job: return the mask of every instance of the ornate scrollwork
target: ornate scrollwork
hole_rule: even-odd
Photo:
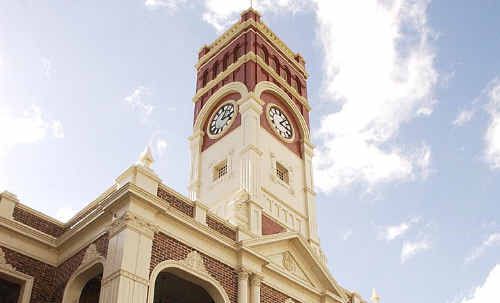
[[[12,265],[7,262],[4,251],[0,248],[0,267],[1,269],[5,269],[10,271],[14,271],[16,270]]]
[[[202,256],[196,251],[189,252],[185,259],[180,261],[181,264],[195,271],[200,272],[204,274],[209,275],[209,274],[204,263]]]

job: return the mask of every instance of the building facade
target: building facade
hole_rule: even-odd
[[[167,187],[152,169],[153,159],[147,148],[138,161],[119,175],[114,184],[68,222],[62,223],[24,205],[12,193],[4,192],[0,195],[0,303],[96,303],[203,303],[352,303],[363,302],[359,295],[340,286],[329,272],[318,238],[311,162],[314,149],[310,139],[309,114],[310,108],[307,98],[307,76],[304,59],[289,49],[262,21],[258,12],[250,8],[241,14],[241,19],[212,44],[202,48],[199,53],[194,111],[193,132],[190,138],[191,164],[188,198]]]

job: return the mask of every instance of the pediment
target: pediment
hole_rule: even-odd
[[[284,274],[286,274],[298,280],[307,285],[322,291],[330,292],[343,299],[347,299],[346,294],[331,275],[328,269],[312,251],[309,246],[300,235],[294,232],[289,232],[275,235],[266,236],[256,239],[251,239],[243,241],[243,245],[257,254],[263,257],[269,262],[267,266]]]

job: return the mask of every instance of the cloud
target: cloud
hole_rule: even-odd
[[[162,157],[164,155],[168,145],[166,140],[162,138],[157,138],[155,144],[155,148],[156,154],[160,157]]]
[[[470,109],[465,109],[461,111],[460,111],[455,119],[452,123],[453,125],[458,126],[462,126],[471,121],[473,118],[475,114],[475,111]]]
[[[187,2],[185,1],[187,0],[146,0],[145,2],[145,6],[152,9],[165,8],[172,11],[178,9],[179,6]]]
[[[0,129],[5,130],[11,130],[0,132],[0,160],[2,155],[4,155],[14,146],[22,144],[30,144],[38,142],[45,138],[51,129],[54,137],[61,138],[64,136],[62,123],[57,120],[46,119],[38,106],[32,105],[29,109],[25,110],[22,115],[17,115],[5,108],[0,108]]]
[[[425,144],[420,148],[406,148],[397,144],[395,140],[401,125],[414,119],[432,114],[434,102],[433,93],[438,77],[434,64],[434,55],[431,31],[427,23],[427,11],[428,1],[422,0],[382,1],[368,0],[348,1],[316,0],[317,31],[324,53],[324,97],[331,104],[338,107],[338,111],[327,112],[321,119],[319,134],[320,142],[315,159],[316,187],[325,193],[360,181],[371,187],[381,183],[413,179],[422,173],[428,173],[431,151]]]
[[[151,94],[148,88],[141,86],[137,87],[130,95],[123,99],[135,110],[139,111],[145,120],[152,114],[154,108],[153,105],[149,104],[145,102],[145,98]]]
[[[487,110],[490,117],[490,123],[488,127],[484,138],[485,142],[485,152],[484,150],[485,159],[492,169],[500,169],[500,78],[496,78],[487,85],[486,91],[486,95],[488,99]]]
[[[225,0],[205,0],[205,10],[203,14],[203,20],[214,27],[218,33],[219,33],[226,29],[237,21],[239,17],[239,14],[250,6],[250,2],[247,0],[233,0],[229,1]],[[254,0],[254,8],[258,10],[260,13],[273,12],[271,13],[288,12],[295,13],[311,6],[311,2],[306,0],[259,0],[261,1]]]
[[[424,252],[430,249],[431,249],[432,245],[431,245],[430,241],[423,239],[425,240],[413,241],[406,241],[404,242],[401,250],[400,259],[402,264],[412,258],[419,253]]]
[[[53,72],[52,61],[51,63],[50,59],[44,57],[42,58],[41,59],[42,66],[43,68],[44,74],[48,80],[49,79],[50,79]]]
[[[488,236],[481,244],[481,245],[473,250],[473,251],[465,260],[466,264],[474,261],[484,254],[484,253],[488,248],[496,246],[500,246],[500,232],[496,233],[493,233]]]
[[[70,220],[77,212],[72,208],[70,207],[62,207],[57,210],[55,216],[56,219],[62,222],[66,222]]]
[[[388,226],[384,227],[382,231],[379,234],[379,239],[383,239],[387,241],[391,241],[402,236],[409,230],[411,226],[418,223],[419,222],[419,218],[413,218],[409,220],[401,223],[397,225]]]
[[[343,232],[341,236],[344,241],[348,240],[351,236],[352,236],[353,232],[352,230],[348,230],[344,232],[344,234]]]
[[[486,279],[483,284],[475,288],[475,289],[471,295],[461,300],[461,303],[485,303],[500,302],[500,264],[497,264],[489,273]]]

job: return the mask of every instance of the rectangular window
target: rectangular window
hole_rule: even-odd
[[[225,175],[226,175],[228,171],[227,160],[224,160],[216,166],[215,165],[213,176],[213,180],[215,181],[221,178]]]
[[[287,184],[289,184],[289,173],[287,169],[281,164],[278,162],[276,162],[276,175],[279,179]]]

